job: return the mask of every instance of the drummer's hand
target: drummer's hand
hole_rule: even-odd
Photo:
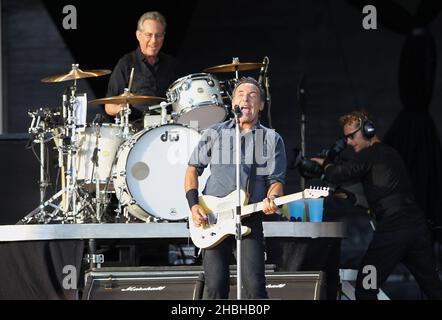
[[[207,224],[207,216],[204,211],[204,210],[200,205],[196,204],[194,205],[193,205],[191,210],[192,218],[193,223],[195,227],[199,227],[203,226]]]
[[[279,211],[279,209],[274,202],[275,197],[273,196],[269,196],[271,197],[264,198],[263,203],[264,207],[262,211],[267,215],[269,215],[280,212]]]

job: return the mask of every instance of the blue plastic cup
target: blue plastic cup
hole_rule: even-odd
[[[322,222],[323,218],[323,210],[324,198],[319,198],[315,199],[307,199],[309,211],[309,218],[310,222]]]
[[[302,200],[298,200],[288,203],[288,208],[290,217],[290,221],[296,221],[301,222],[303,221],[304,213],[304,200],[300,199]]]

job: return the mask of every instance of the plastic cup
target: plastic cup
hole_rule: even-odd
[[[288,203],[289,214],[290,216],[290,221],[297,221],[301,222],[305,219],[303,219],[304,215],[304,200],[300,199],[302,200],[298,200]]]
[[[310,222],[322,222],[323,218],[323,208],[324,200],[323,198],[320,198],[316,199],[309,199],[307,200],[308,204],[309,214],[309,218]]]

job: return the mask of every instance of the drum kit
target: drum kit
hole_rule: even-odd
[[[40,205],[20,221],[25,224],[132,222],[158,222],[181,221],[187,219],[188,207],[184,191],[184,180],[188,161],[201,136],[201,131],[211,125],[225,120],[228,116],[228,106],[234,86],[239,79],[239,72],[256,70],[263,67],[263,63],[242,63],[235,57],[231,63],[205,69],[203,73],[190,74],[177,80],[168,87],[166,98],[136,95],[130,92],[132,75],[127,89],[120,95],[87,101],[86,95],[77,93],[77,81],[86,78],[103,76],[112,73],[108,70],[81,70],[76,63],[69,72],[41,79],[46,83],[73,81],[64,94],[62,108],[40,109],[28,112],[32,120],[29,130],[32,144],[40,145]],[[45,191],[50,184],[47,172],[46,145],[49,141],[58,158],[59,177],[62,188],[47,200]],[[87,105],[117,104],[122,108],[114,123],[104,123],[101,115],[97,115],[92,123],[86,123]],[[161,116],[145,115],[144,128],[137,133],[129,121],[130,107],[134,104],[148,105],[149,110],[161,109]],[[224,81],[217,80],[216,73],[235,73],[235,78]],[[200,192],[203,188],[211,170],[206,170],[200,178]],[[172,110],[171,114],[166,113],[168,105]],[[118,202],[112,209],[111,201]]]

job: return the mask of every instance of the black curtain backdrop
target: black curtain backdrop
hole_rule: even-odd
[[[69,265],[76,268],[76,274],[78,283],[77,287],[82,284],[83,280],[80,276],[84,247],[83,240],[75,240],[57,241],[43,241],[21,242],[0,243],[0,279],[1,283],[0,288],[0,300],[77,300],[78,290],[72,289],[67,290],[63,288],[63,279],[67,274],[63,274],[63,268]]]

